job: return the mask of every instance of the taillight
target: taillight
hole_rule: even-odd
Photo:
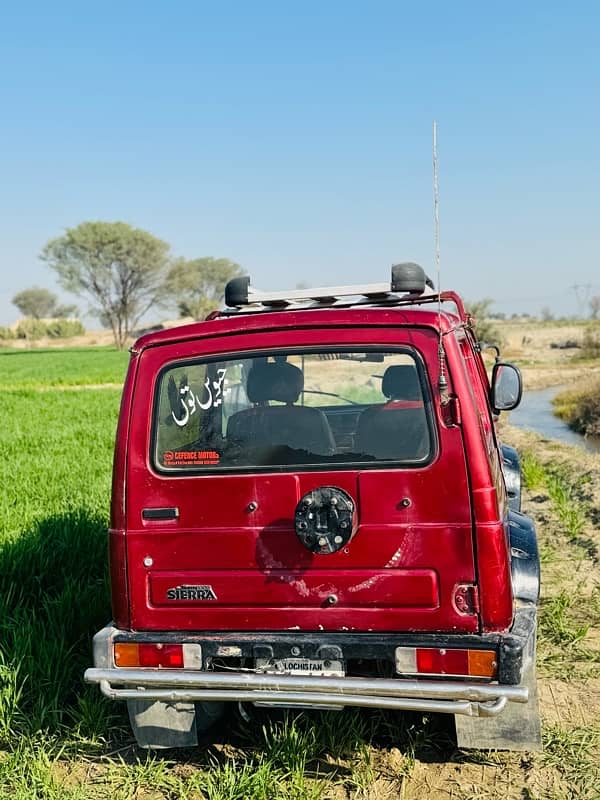
[[[429,648],[397,647],[395,653],[396,669],[399,674],[417,675],[421,674],[441,676],[464,676],[493,679],[497,673],[497,665],[496,652],[492,650],[476,650],[449,648]]]
[[[115,666],[120,667],[162,668],[171,669],[189,668],[202,669],[202,658],[200,645],[191,643],[180,644],[152,643],[118,642],[114,644],[114,658]]]

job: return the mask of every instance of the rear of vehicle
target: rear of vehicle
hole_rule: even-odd
[[[510,551],[511,528],[526,524],[509,510],[489,403],[473,385],[473,364],[478,356],[459,316],[438,315],[426,309],[368,308],[275,311],[226,317],[141,339],[134,349],[123,398],[116,449],[110,538],[114,622],[95,636],[94,667],[85,673],[109,697],[127,700],[139,744],[152,747],[191,745],[227,701],[314,708],[379,707],[455,714],[460,745],[532,747],[536,736],[534,684],[535,600],[515,597]],[[440,383],[440,336],[444,343],[444,385]]]

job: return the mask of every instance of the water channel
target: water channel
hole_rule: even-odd
[[[576,445],[590,452],[600,453],[600,437],[585,437],[571,430],[567,424],[554,415],[552,401],[557,394],[566,387],[560,386],[539,390],[525,391],[520,406],[510,413],[509,420],[510,424],[541,434],[545,437],[557,440],[561,442]]]

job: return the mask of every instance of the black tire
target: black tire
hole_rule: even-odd
[[[501,444],[502,458],[502,466],[508,497],[509,508],[514,511],[521,511],[522,477],[519,455],[514,448],[505,444]]]
[[[217,701],[200,701],[195,703],[195,712],[196,730],[198,734],[206,732],[223,717],[226,709],[226,703]]]

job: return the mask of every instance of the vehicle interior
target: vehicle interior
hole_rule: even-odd
[[[433,440],[429,390],[424,369],[417,356],[407,349],[391,352],[373,351],[354,353],[340,350],[312,351],[238,357],[220,361],[192,362],[163,371],[159,380],[154,427],[154,458],[158,469],[179,467],[188,470],[196,466],[193,459],[166,466],[162,453],[211,450],[218,455],[218,468],[263,468],[271,466],[376,464],[380,462],[423,463],[430,459]]]

